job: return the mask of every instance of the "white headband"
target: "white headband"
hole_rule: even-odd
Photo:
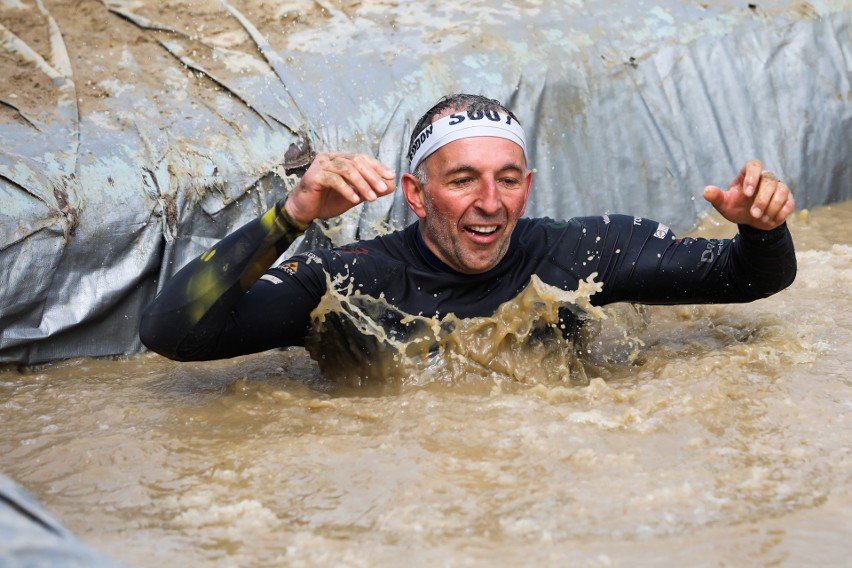
[[[434,122],[422,130],[413,142],[407,155],[410,161],[409,173],[413,173],[422,161],[443,146],[456,140],[473,137],[497,137],[506,139],[516,143],[523,150],[526,161],[527,157],[524,132],[519,123],[511,116],[505,113],[494,111],[468,111],[449,115]]]

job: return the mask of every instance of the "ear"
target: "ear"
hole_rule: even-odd
[[[525,176],[525,183],[526,185],[525,189],[525,193],[523,205],[519,216],[522,216],[524,213],[528,202],[529,196],[531,189],[532,179],[533,173],[531,169],[528,169]]]
[[[418,217],[422,219],[426,217],[425,196],[424,189],[418,179],[409,173],[405,173],[401,180],[403,193],[409,207]]]

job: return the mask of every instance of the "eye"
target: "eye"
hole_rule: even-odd
[[[461,178],[456,178],[450,181],[450,185],[454,187],[463,187],[472,183],[473,179],[470,177],[459,177]]]
[[[520,185],[520,179],[512,176],[505,176],[507,177],[500,178],[499,182],[505,187],[510,188],[514,188]]]

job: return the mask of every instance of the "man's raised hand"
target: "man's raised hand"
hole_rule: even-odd
[[[764,169],[760,160],[751,160],[745,164],[735,179],[726,190],[711,185],[704,189],[704,197],[726,219],[734,223],[748,225],[758,229],[770,230],[781,225],[794,209],[795,201],[787,185],[772,173]]]
[[[394,191],[395,173],[373,157],[365,154],[334,153],[318,154],[296,187],[288,196],[285,202],[285,206],[290,217],[296,221],[307,225],[316,219],[332,218],[365,201],[373,201]]]

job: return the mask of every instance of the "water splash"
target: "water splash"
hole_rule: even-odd
[[[492,316],[461,319],[452,314],[439,319],[408,314],[389,304],[383,297],[375,298],[328,281],[328,291],[312,315],[313,329],[305,345],[325,374],[339,385],[362,387],[373,385],[388,387],[405,384],[422,384],[435,381],[458,382],[474,377],[490,376],[528,383],[566,384],[589,381],[577,354],[585,345],[586,329],[598,329],[592,324],[606,318],[602,309],[591,304],[590,297],[602,289],[594,273],[575,290],[567,291],[546,284],[534,275],[525,290],[513,299],[501,305]]]

